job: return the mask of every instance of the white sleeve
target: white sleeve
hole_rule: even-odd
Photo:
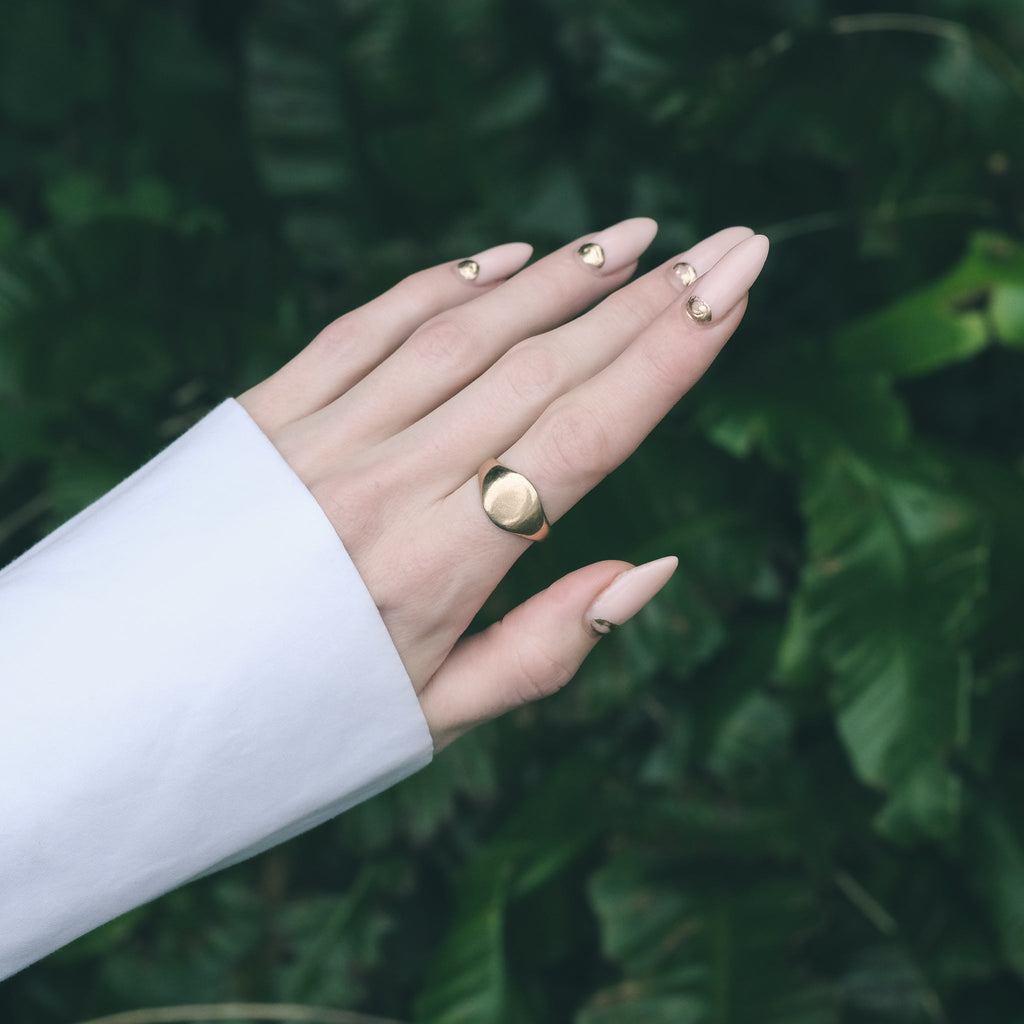
[[[314,826],[425,765],[432,755],[431,739],[414,692],[377,610],[333,529],[308,491],[237,403],[227,402],[130,478],[0,573],[0,979],[124,911],[201,874],[238,860]]]

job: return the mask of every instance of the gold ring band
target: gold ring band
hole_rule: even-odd
[[[491,521],[502,530],[516,534],[532,541],[542,540],[548,533],[550,528],[537,490],[527,478],[490,458],[480,466],[478,474],[482,505],[485,513]]]

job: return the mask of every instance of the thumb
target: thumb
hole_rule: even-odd
[[[601,636],[633,616],[659,592],[677,568],[678,558],[670,556],[635,567],[616,560],[593,564],[569,574],[518,607],[482,633],[462,638],[419,695],[420,703],[438,751],[473,726],[537,698],[549,696],[568,683]]]

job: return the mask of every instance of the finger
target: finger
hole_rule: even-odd
[[[571,317],[626,281],[635,269],[637,260],[653,239],[658,225],[649,218],[634,218],[568,244],[490,292],[456,308],[450,308],[419,326],[410,337],[372,372],[345,393],[344,398],[318,413],[304,427],[309,436],[329,437],[338,448],[383,440],[424,416],[486,370],[501,355],[524,338],[547,330]],[[597,249],[601,255],[600,265],[593,265]]]
[[[489,371],[408,432],[403,442],[419,450],[443,449],[448,468],[436,479],[451,491],[464,480],[465,461],[481,460],[489,453],[504,451],[520,437],[554,399],[591,377],[617,358],[682,292],[687,294],[696,274],[709,270],[731,249],[754,234],[748,227],[732,227],[720,231],[615,292],[592,310],[562,328],[514,347]]]
[[[621,356],[598,374],[552,404],[527,432],[498,459],[529,478],[540,493],[549,519],[552,523],[632,452],[706,370],[741,321],[748,290],[760,272],[768,252],[768,240],[757,235],[735,247],[691,287],[691,293],[665,311]],[[702,302],[712,310],[712,320],[698,323],[688,311]]]
[[[415,329],[433,316],[463,304],[493,288],[524,265],[533,251],[527,243],[514,242],[488,249],[465,260],[453,261],[410,275],[376,299],[332,322],[304,349],[274,375],[241,396],[239,400],[265,432],[272,432],[283,425],[329,404],[355,384],[407,339]]]
[[[633,616],[659,592],[677,568],[678,560],[673,555],[635,568],[623,562],[601,562],[576,571],[513,610],[505,618],[482,633],[461,640],[418,696],[437,751],[473,726],[530,701],[553,694],[573,677],[585,658],[602,636]]]

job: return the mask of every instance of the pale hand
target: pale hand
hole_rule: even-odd
[[[624,562],[598,562],[564,577],[477,636],[462,636],[487,597],[531,542],[496,527],[483,512],[476,470],[491,457],[529,478],[539,492],[557,544],[557,519],[629,455],[706,369],[741,321],[749,289],[767,257],[768,241],[745,228],[727,228],[627,285],[638,259],[656,234],[655,222],[640,217],[576,240],[518,273],[532,249],[515,242],[412,275],[375,300],[335,321],[285,367],[238,399],[317,499],[340,537],[375,601],[412,681],[437,749],[476,724],[566,684],[603,632],[637,612],[666,582],[677,563],[670,557],[633,569]]]

